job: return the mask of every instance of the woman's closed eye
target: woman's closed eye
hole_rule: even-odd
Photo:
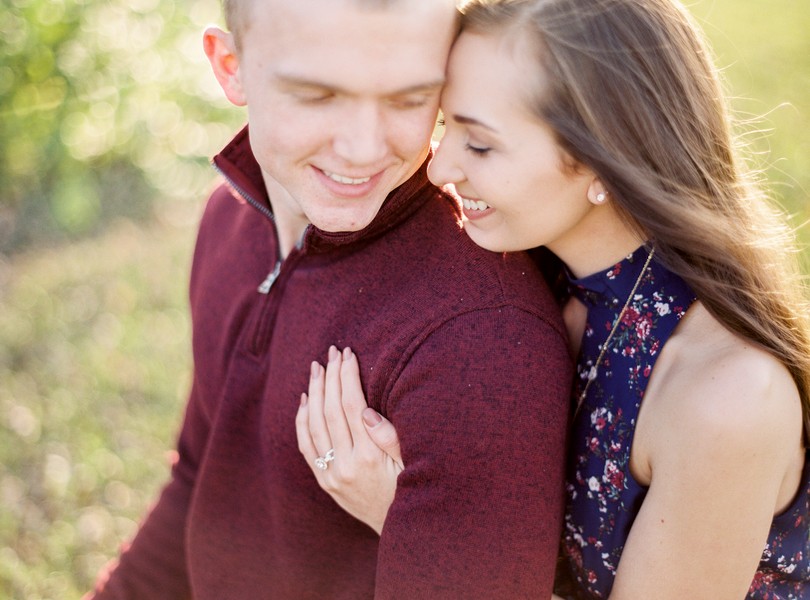
[[[471,143],[467,142],[465,146],[467,150],[478,156],[483,156],[490,152],[491,148],[487,147],[477,146],[471,144]]]

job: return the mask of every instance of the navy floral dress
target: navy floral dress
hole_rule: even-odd
[[[653,258],[645,272],[574,418],[567,483],[567,503],[562,548],[564,578],[570,586],[557,589],[564,597],[580,599],[608,598],[626,539],[647,491],[630,474],[630,453],[639,409],[653,368],[662,348],[687,310],[696,298],[689,286]],[[808,510],[810,506],[810,462],[806,458],[803,476],[803,488],[791,506],[773,521],[769,539],[747,598],[751,600],[787,600],[810,599],[810,534],[808,530]],[[609,270],[569,282],[570,291],[588,307],[588,316],[577,365],[576,400],[581,395],[604,343],[641,272],[648,256],[647,250],[643,246]]]

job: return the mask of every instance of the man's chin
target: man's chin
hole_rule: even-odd
[[[330,233],[344,233],[360,231],[368,226],[374,219],[378,212],[379,208],[373,215],[363,214],[324,215],[308,215],[309,221],[317,228],[322,231]]]
[[[370,223],[366,222],[361,222],[349,221],[351,222],[320,221],[316,219],[312,219],[311,222],[316,228],[324,232],[336,234],[345,233],[349,233],[359,231],[365,228]]]

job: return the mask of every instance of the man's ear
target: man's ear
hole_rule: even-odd
[[[235,49],[235,42],[232,34],[215,27],[208,27],[203,34],[203,43],[204,51],[209,60],[216,78],[229,101],[238,106],[246,106],[246,100],[240,77],[239,62]]]

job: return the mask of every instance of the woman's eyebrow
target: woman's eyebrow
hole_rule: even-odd
[[[497,130],[491,126],[475,118],[463,115],[453,114],[450,118],[455,122],[461,124],[481,127],[490,131],[497,134]]]

